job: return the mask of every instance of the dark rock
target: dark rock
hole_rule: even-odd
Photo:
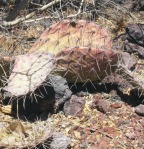
[[[144,24],[128,24],[126,27],[126,31],[128,35],[128,39],[130,42],[139,44],[139,45],[144,47]]]
[[[102,99],[95,99],[93,103],[92,104],[92,108],[95,108],[99,111],[103,113],[107,113],[112,111],[111,110],[110,102],[106,100]]]
[[[69,115],[77,115],[77,116],[81,114],[85,104],[85,98],[83,97],[78,97],[74,95],[73,95],[70,100],[66,101],[64,105],[64,112],[66,116]]]
[[[129,69],[133,68],[136,64],[138,60],[135,56],[128,54],[130,53],[125,52],[121,52],[122,58],[122,62],[125,67]]]
[[[140,46],[136,44],[131,43],[126,41],[124,44],[124,50],[129,53],[131,54],[132,53],[136,53],[140,58],[144,58],[144,47]]]
[[[56,75],[51,75],[49,78],[50,81],[53,88],[54,88],[55,94],[56,105],[55,109],[56,108],[55,110],[57,110],[62,107],[65,102],[69,99],[70,99],[71,95],[72,95],[72,91],[70,90],[68,85],[66,79],[60,76]]]
[[[135,5],[133,6],[133,10],[136,11],[143,11],[144,9],[144,1],[142,0],[135,0]]]
[[[123,5],[122,6],[126,8],[130,11],[143,11],[144,9],[144,1],[142,0],[126,0],[122,3],[119,3]],[[119,0],[119,1],[120,1],[121,0]]]
[[[139,115],[144,116],[144,105],[142,104],[141,104],[135,108],[135,112]]]

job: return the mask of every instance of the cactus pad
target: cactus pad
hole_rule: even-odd
[[[52,71],[53,67],[53,56],[52,54],[44,53],[32,53],[34,54],[29,54],[17,56],[16,60],[15,61],[14,67],[8,81],[8,86],[7,86],[3,89],[7,91],[12,95],[17,96],[25,95],[34,91],[37,87],[41,85],[42,82],[44,82],[48,74]]]
[[[78,83],[76,82],[93,81],[97,81],[102,79],[113,72],[114,72],[117,67],[117,63],[119,58],[119,56],[117,52],[113,50],[107,50],[92,48],[86,48],[82,47],[80,48],[68,49],[61,52],[60,51],[58,55],[56,55],[58,59],[57,62],[57,66],[55,70],[56,73],[58,73],[66,78],[68,82],[73,82]]]
[[[31,53],[34,51],[46,51],[54,53],[52,54],[57,54],[62,51],[70,48],[72,49],[76,47],[85,47],[94,48],[98,49],[101,48],[104,50],[111,49],[112,45],[112,43],[111,39],[106,30],[102,29],[101,26],[97,25],[96,23],[90,22],[83,20],[79,20],[75,22],[71,22],[70,20],[63,20],[63,21],[56,23],[55,23],[48,28],[48,29],[43,32],[39,39],[38,39],[30,50],[30,54]]]

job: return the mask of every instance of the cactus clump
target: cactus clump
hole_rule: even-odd
[[[75,22],[71,22],[70,20],[65,20],[54,24],[47,29],[36,42],[30,50],[30,53],[33,53],[33,51],[47,51],[53,54],[54,54],[57,59],[57,61],[56,72],[63,76],[65,76],[68,82],[82,82],[88,80],[88,79],[92,81],[99,80],[109,74],[111,70],[116,68],[111,66],[113,66],[117,63],[118,59],[118,55],[116,51],[112,51],[111,49],[112,47],[112,43],[111,39],[106,30],[102,29],[100,26],[95,23],[91,22],[88,22],[84,20],[79,20]]]
[[[56,23],[51,26],[43,33],[30,50],[26,55],[21,55],[16,58],[13,70],[8,81],[8,85],[3,89],[11,93],[11,95],[16,96],[25,95],[32,92],[44,82],[49,74],[53,71],[56,73],[66,77],[69,82],[73,82],[77,81],[77,82],[89,80],[93,81],[103,78],[108,74],[115,69],[115,66],[118,60],[118,56],[116,51],[111,51],[112,44],[111,40],[107,32],[99,26],[92,22],[88,22],[84,20],[80,20],[76,22],[72,22],[68,20],[66,20]]]
[[[17,56],[12,73],[9,78],[8,85],[3,89],[8,92],[13,96],[17,96],[26,95],[35,91],[48,77],[50,73],[55,73],[60,75],[66,78],[68,82],[73,82],[73,83],[89,81],[97,81],[102,79],[116,71],[118,67],[123,65],[119,65],[122,54],[118,51],[112,50],[112,42],[106,30],[103,29],[95,23],[83,20],[79,20],[75,22],[71,22],[70,20],[64,20],[60,22],[55,23],[46,30],[35,43],[28,53],[25,55]],[[120,72],[124,72],[126,68],[121,66]],[[131,76],[129,73],[127,76]],[[138,84],[136,81],[135,85]]]

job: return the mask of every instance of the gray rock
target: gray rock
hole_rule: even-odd
[[[81,114],[85,104],[85,98],[83,97],[78,97],[74,95],[73,95],[69,101],[65,102],[64,107],[64,111],[65,115],[77,115]]]
[[[144,105],[142,104],[139,105],[135,108],[135,112],[139,115],[144,116]]]
[[[70,90],[67,82],[66,79],[60,76],[56,75],[50,75],[49,79],[53,88],[54,88],[55,93],[56,107],[57,105],[56,110],[58,110],[69,98],[70,100],[71,94],[72,96],[72,91]]]
[[[139,45],[144,47],[144,38],[143,33],[144,35],[144,24],[128,24],[126,28],[126,31],[129,37],[128,36],[128,40],[134,43],[140,44]]]
[[[68,149],[66,148],[70,145],[71,139],[68,137],[67,137],[60,133],[58,133],[53,136],[53,140],[50,145],[50,148],[53,149]]]
[[[128,42],[125,42],[124,47],[126,52],[127,52],[131,54],[132,53],[136,53],[140,58],[144,58],[144,47],[140,46],[139,45]]]

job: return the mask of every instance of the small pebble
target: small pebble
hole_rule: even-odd
[[[129,132],[125,134],[126,137],[131,140],[135,140],[136,136],[134,132]]]
[[[135,108],[135,112],[139,115],[144,116],[144,105],[142,104],[139,105]]]
[[[115,103],[114,103],[111,105],[113,109],[114,108],[117,109],[117,108],[121,108],[122,106],[122,104],[117,102]]]

